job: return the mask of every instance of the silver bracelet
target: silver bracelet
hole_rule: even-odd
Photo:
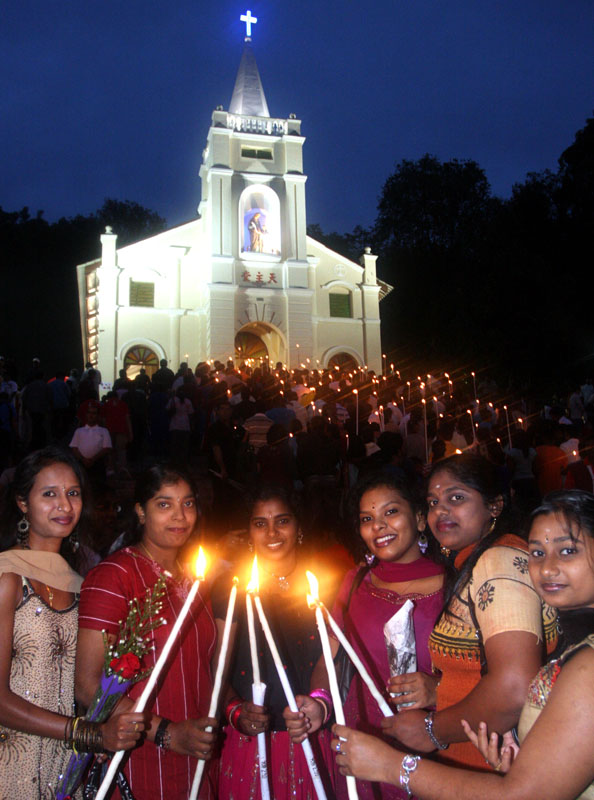
[[[449,747],[449,743],[441,743],[436,736],[433,730],[435,712],[431,711],[427,715],[424,719],[425,729],[431,741],[436,748],[440,750],[445,750]]]
[[[410,788],[410,774],[416,770],[421,757],[417,755],[415,756],[408,754],[403,757],[400,774],[400,785],[407,793],[407,798],[412,798],[412,792]]]

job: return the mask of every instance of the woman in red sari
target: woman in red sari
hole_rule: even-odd
[[[161,612],[168,624],[157,628],[154,634],[155,650],[147,658],[149,666],[155,663],[190,589],[192,580],[178,559],[179,552],[192,533],[196,523],[196,494],[190,478],[177,469],[156,466],[147,471],[137,482],[135,510],[140,524],[140,535],[136,544],[116,552],[90,572],[82,586],[79,616],[79,632],[76,666],[76,695],[81,704],[88,705],[99,683],[104,658],[103,653],[102,630],[115,639],[121,620],[126,617],[130,599],[144,597],[162,574],[166,577],[166,591]],[[147,707],[151,713],[150,725],[145,742],[131,753],[124,771],[133,794],[139,800],[187,800],[198,758],[209,759],[216,734],[205,731],[208,725],[216,726],[216,720],[207,718],[212,687],[210,665],[216,642],[216,627],[208,604],[199,594],[181,631],[179,647],[175,647],[159,682],[157,693]],[[214,800],[216,793],[215,771],[207,768],[201,785],[200,800]],[[131,705],[144,689],[145,680],[133,686],[122,702]]]

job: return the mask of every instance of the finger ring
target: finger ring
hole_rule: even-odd
[[[135,722],[134,725],[134,732],[137,732],[138,728],[138,722]]]
[[[501,758],[498,763],[494,768],[495,771],[500,772],[501,770],[502,762]]]
[[[336,751],[338,754],[342,754],[341,745],[341,744],[342,743],[338,742],[335,747]]]

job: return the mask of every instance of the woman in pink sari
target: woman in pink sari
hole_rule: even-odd
[[[332,613],[379,688],[385,687],[390,677],[390,668],[383,627],[410,599],[414,606],[412,614],[415,634],[417,671],[400,677],[396,688],[404,694],[391,702],[407,703],[410,710],[434,706],[437,679],[431,672],[428,639],[443,604],[443,568],[422,554],[428,542],[424,534],[425,520],[421,510],[421,500],[409,484],[386,473],[378,473],[365,478],[354,490],[352,508],[358,534],[355,547],[358,556],[364,556],[368,566],[353,569],[347,574],[339,591]],[[312,674],[311,696],[301,699],[301,712],[286,721],[294,741],[299,741],[324,723],[324,704],[327,700],[328,680],[324,664],[320,661]],[[351,683],[344,707],[347,726],[381,737],[382,712],[357,673]],[[394,800],[406,797],[406,793],[397,787],[357,780],[357,789],[360,800]],[[346,782],[335,770],[338,800],[347,797]],[[339,643],[332,639],[333,656],[338,653]]]

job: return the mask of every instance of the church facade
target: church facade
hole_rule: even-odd
[[[105,382],[112,382],[123,367],[132,375],[143,366],[150,375],[164,357],[175,369],[182,360],[192,365],[210,359],[267,361],[274,366],[278,361],[293,369],[303,364],[312,369],[343,364],[381,371],[380,300],[392,289],[376,277],[376,257],[367,249],[356,264],[306,235],[306,177],[303,167],[303,139],[300,119],[271,118],[249,36],[246,41],[229,110],[219,107],[213,112],[200,172],[202,191],[197,218],[130,246],[117,248],[117,233],[108,228],[101,238],[101,259],[77,267],[84,359],[98,366]]]

